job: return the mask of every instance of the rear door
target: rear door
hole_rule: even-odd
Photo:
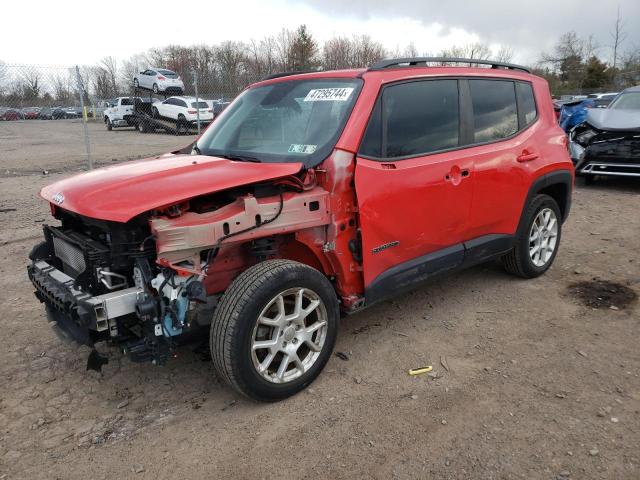
[[[472,119],[470,145],[466,153],[473,162],[475,171],[474,192],[468,231],[468,240],[491,235],[510,235],[514,234],[521,215],[523,205],[531,182],[530,175],[538,168],[542,161],[541,145],[536,144],[540,125],[536,124],[537,112],[531,83],[506,79],[468,79]]]
[[[460,101],[464,94],[457,79],[427,79],[388,85],[382,89],[362,141],[357,159],[355,178],[361,225],[364,273],[367,296],[385,296],[386,290],[398,288],[461,264],[464,257],[463,241],[472,198],[473,163],[457,150],[465,143],[460,123],[466,101]]]

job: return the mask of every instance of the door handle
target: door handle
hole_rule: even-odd
[[[531,152],[527,150],[523,150],[523,152],[517,157],[516,158],[517,161],[521,163],[535,160],[539,158],[539,154]]]
[[[453,185],[458,185],[462,180],[470,175],[469,169],[463,169],[461,170],[457,167],[453,167],[449,173],[445,175],[445,181],[452,181]]]

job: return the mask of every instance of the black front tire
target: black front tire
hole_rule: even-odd
[[[237,391],[255,400],[270,402],[280,400],[295,394],[309,385],[319,374],[329,359],[336,340],[339,316],[339,309],[336,294],[330,282],[322,273],[304,264],[287,260],[268,260],[253,266],[238,276],[227,289],[216,309],[210,329],[210,345],[213,362],[218,375]],[[311,367],[299,377],[283,383],[274,383],[267,380],[260,375],[253,363],[251,345],[253,332],[261,312],[280,292],[292,288],[306,288],[316,293],[325,306],[327,317],[327,333],[319,355]]]
[[[108,117],[104,119],[106,120],[105,121],[106,127],[108,131],[112,131],[113,127],[112,123]]]
[[[502,257],[502,263],[507,272],[520,277],[529,279],[537,277],[543,274],[550,268],[554,261],[560,245],[562,229],[561,213],[557,202],[550,196],[543,194],[539,194],[534,197],[523,213],[523,224],[517,233],[513,249],[508,253]],[[546,208],[551,209],[555,214],[557,221],[557,235],[555,248],[551,256],[544,265],[538,266],[533,263],[530,252],[530,234],[533,223],[539,213]]]

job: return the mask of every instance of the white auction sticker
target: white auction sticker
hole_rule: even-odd
[[[315,152],[317,147],[317,145],[294,144],[291,144],[288,150],[289,153],[296,153],[311,154]]]
[[[324,101],[347,101],[355,88],[325,88],[321,89],[311,89],[304,99],[305,102]]]

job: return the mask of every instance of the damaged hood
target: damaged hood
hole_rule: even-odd
[[[216,157],[187,155],[171,155],[157,158],[146,159],[98,169],[62,180],[43,188],[40,193],[44,199],[61,208],[92,218],[120,222],[125,222],[142,213],[177,203],[198,196],[248,184],[279,178],[298,173],[302,167],[302,163],[254,163],[234,161]]]
[[[640,130],[640,111],[636,110],[599,109],[589,109],[586,119],[586,122],[597,129],[601,130],[620,131]]]

